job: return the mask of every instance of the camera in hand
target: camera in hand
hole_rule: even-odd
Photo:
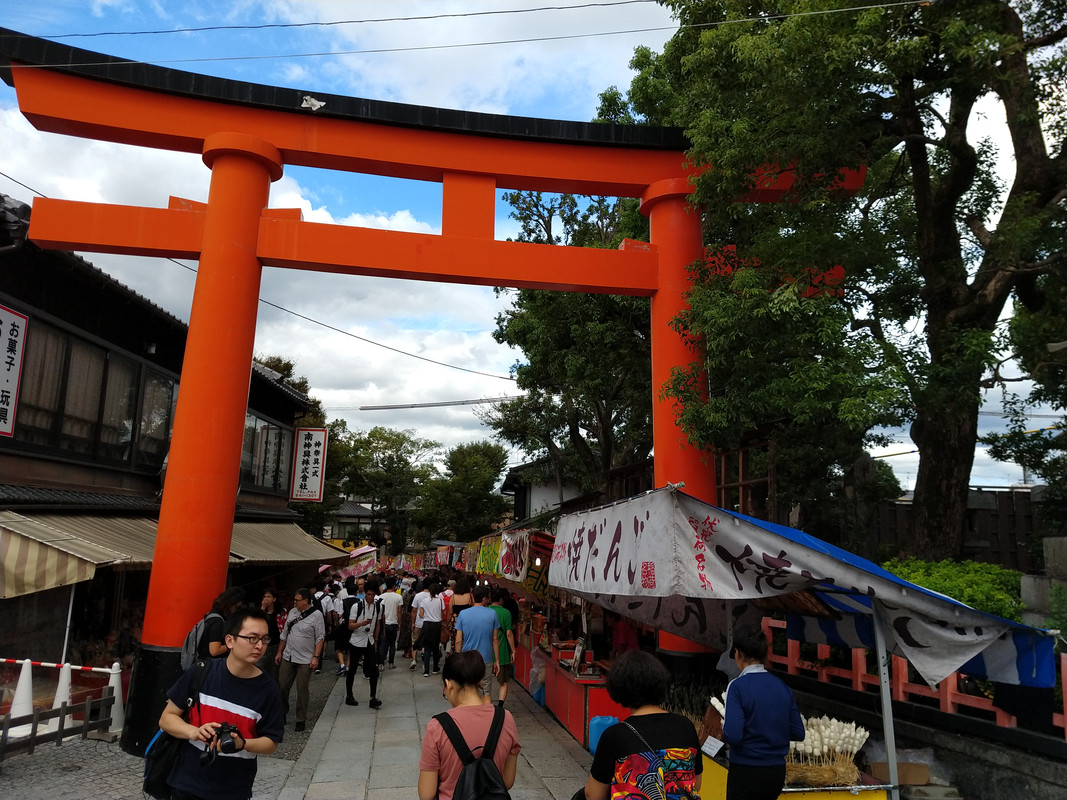
[[[239,729],[234,725],[228,722],[223,722],[216,730],[216,736],[219,740],[219,751],[225,754],[232,754],[237,752],[237,742],[230,734],[235,733],[240,736]]]
[[[230,735],[235,733],[240,736],[239,728],[231,723],[223,721],[215,731],[215,737],[218,741],[218,752],[225,754],[231,754],[236,753],[238,749],[236,740]],[[210,746],[210,742],[208,748],[203,751],[200,755],[200,763],[203,765],[213,762],[217,754],[216,750]]]

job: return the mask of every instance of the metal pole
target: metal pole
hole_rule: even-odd
[[[872,600],[873,625],[879,674],[880,694],[887,762],[891,796],[892,800],[900,800],[900,795],[895,743],[895,735],[889,673],[889,655],[887,651],[882,618],[879,612],[877,602]]]
[[[57,662],[61,665],[66,663],[68,650],[71,627],[72,610],[74,605],[75,591],[76,584],[71,583],[70,588],[68,610],[61,656]]]

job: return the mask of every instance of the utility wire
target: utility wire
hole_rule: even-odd
[[[484,372],[447,363],[409,352],[366,338],[305,315],[260,297],[259,302],[266,305],[327,329],[353,338],[365,343],[391,351],[404,356],[452,369],[482,376],[515,382],[514,376],[505,376]],[[11,181],[41,197],[48,197],[43,193],[0,171],[0,176]],[[197,275],[197,269],[171,257],[165,257],[165,259]]]
[[[903,0],[882,4],[751,17],[688,25],[651,27],[626,30],[500,40],[436,45],[417,45],[405,47],[376,48],[303,53],[168,59],[144,61],[132,59],[117,59],[133,64],[143,63],[157,65],[170,64],[265,60],[285,58],[289,59],[427,51],[559,41],[688,29],[698,30],[742,23],[777,21],[794,18],[900,7],[927,6],[938,0]],[[54,64],[11,64],[10,69],[35,69],[80,66],[102,66],[116,62],[114,58],[106,62],[89,62]],[[313,23],[279,23],[276,27],[301,27]],[[115,31],[92,35],[126,35],[125,31]],[[60,38],[77,34],[66,34],[61,36],[44,36],[39,38]],[[233,26],[239,30],[245,26]]]
[[[426,15],[296,23],[271,23],[252,25],[226,25],[135,31],[121,31],[61,34],[46,37],[52,39],[79,38],[89,38],[107,36],[128,36],[225,31],[284,29],[315,27],[328,27],[370,24],[388,22],[407,22],[533,13],[547,11],[563,11],[654,3],[658,0],[615,0],[611,2],[588,3],[563,6],[546,6],[518,9],[509,9],[469,12],[446,13]]]

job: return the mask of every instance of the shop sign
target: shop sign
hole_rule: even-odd
[[[290,499],[298,501],[321,502],[323,498],[324,472],[328,430],[324,428],[297,428],[296,430]]]
[[[5,351],[2,368],[0,368],[0,436],[11,437],[14,432],[14,425],[28,321],[26,316],[4,306],[0,306],[0,333],[5,343]]]
[[[529,562],[530,540],[530,531],[517,531],[503,532],[500,553],[500,574],[511,581],[522,583],[525,579]]]
[[[530,593],[542,597],[547,595],[549,591],[549,571],[547,559],[539,565],[535,563],[529,565],[526,576],[522,583],[523,588]]]

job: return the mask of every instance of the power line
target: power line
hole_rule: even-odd
[[[106,36],[130,36],[227,31],[286,29],[313,27],[331,27],[349,25],[358,25],[388,22],[432,21],[445,19],[522,14],[546,11],[562,11],[614,7],[628,5],[654,3],[658,0],[614,0],[610,2],[588,3],[565,6],[546,6],[518,9],[511,9],[426,15],[296,23],[269,23],[253,25],[226,25],[135,31],[119,31],[63,34],[47,36],[51,39],[80,38],[90,38]]]
[[[510,45],[529,43],[550,42],[688,29],[698,30],[742,23],[777,21],[793,18],[901,7],[929,5],[935,0],[902,0],[898,2],[883,3],[875,5],[830,9],[742,18],[709,23],[673,26],[661,26],[625,30],[462,43],[361,49],[302,53],[167,59],[144,61],[129,59],[117,59],[132,64],[147,64],[160,65],[169,64],[311,58],[333,56],[368,55]],[[103,66],[114,63],[114,58],[104,62],[88,62],[53,64],[11,64],[10,69],[35,69],[80,66]],[[276,27],[302,27],[307,25],[324,23],[278,23]],[[98,36],[109,35],[127,35],[126,32],[115,31],[93,34]],[[60,36],[43,36],[38,38],[52,39],[78,35],[65,34]],[[233,26],[234,31],[250,26]],[[216,30],[230,29],[225,26],[217,26]],[[154,34],[158,31],[146,31],[141,34]]]
[[[486,398],[467,400],[445,401],[403,404],[379,405],[367,405],[356,407],[361,411],[429,408],[496,403],[525,398],[522,396],[510,396],[508,397]],[[351,410],[351,407],[333,407],[333,410]]]
[[[513,376],[504,376],[463,367],[405,351],[358,335],[305,315],[260,297],[259,302],[266,305],[337,333],[345,335],[365,343],[391,351],[404,356],[452,369],[491,378],[504,380],[515,381]],[[0,171],[0,175],[39,196],[46,197],[43,193]],[[199,273],[197,269],[171,257],[165,259],[195,274]]]

